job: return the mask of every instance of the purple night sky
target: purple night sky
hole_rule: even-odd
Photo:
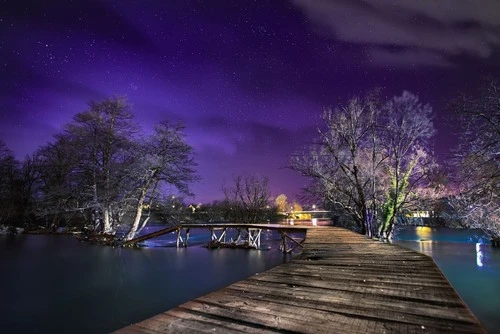
[[[397,2],[386,0],[360,1],[346,0],[238,1],[114,1],[110,0],[74,1],[4,1],[0,5],[0,75],[1,81],[0,136],[20,159],[46,143],[78,112],[86,110],[88,101],[119,95],[126,96],[144,130],[163,119],[185,121],[188,142],[194,147],[201,181],[193,185],[194,200],[204,202],[222,198],[221,185],[237,174],[252,173],[269,176],[273,196],[284,193],[291,199],[296,198],[305,181],[287,168],[289,154],[310,143],[324,106],[333,105],[377,86],[383,87],[383,96],[390,97],[407,90],[419,95],[422,101],[431,104],[435,110],[438,133],[435,139],[436,151],[443,160],[455,139],[445,105],[458,91],[474,93],[482,78],[489,75],[500,77],[500,2],[496,0],[435,1],[431,0]]]

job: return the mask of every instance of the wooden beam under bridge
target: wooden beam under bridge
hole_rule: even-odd
[[[148,234],[140,236],[130,240],[123,241],[120,246],[127,246],[153,238],[161,235],[170,233],[176,231],[179,227],[181,225],[177,225],[169,227],[168,227]]]
[[[260,247],[260,239],[262,228],[240,227],[236,227],[233,226],[229,227],[210,227],[209,229],[211,233],[211,241],[223,244],[226,244],[227,228],[235,228],[238,232],[236,240],[232,240],[229,244],[237,245],[245,242],[250,247],[256,248],[256,249]],[[217,235],[217,231],[222,231],[218,237]]]
[[[322,228],[314,226],[295,226],[279,224],[234,224],[212,223],[204,223],[200,224],[179,224],[145,235],[123,242],[121,246],[127,246],[166,234],[170,233],[177,232],[176,247],[187,247],[191,228],[202,228],[210,230],[211,234],[211,240],[223,243],[226,242],[227,229],[232,228],[236,229],[238,233],[237,241],[245,241],[249,247],[259,248],[261,243],[261,234],[262,230],[276,230],[280,232],[282,238],[280,246],[283,252],[290,252],[301,245],[304,240],[298,241],[288,235],[289,231],[305,230],[309,228]],[[287,240],[292,242],[293,247],[287,246]],[[246,238],[241,238],[242,231]],[[217,235],[218,230],[222,233]]]
[[[298,247],[304,248],[303,247],[303,243],[306,239],[304,237],[301,241],[297,241],[282,230],[278,231],[280,232],[282,238],[280,248],[284,253],[290,253]],[[288,240],[292,241],[292,245],[293,246],[289,247],[288,246],[287,240]]]

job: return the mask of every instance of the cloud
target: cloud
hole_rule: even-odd
[[[452,63],[447,60],[442,54],[426,50],[408,50],[392,51],[379,48],[372,48],[369,52],[369,57],[372,64],[376,66],[381,65],[388,65],[396,67],[410,67],[424,66],[451,67]]]
[[[427,63],[440,66],[446,66],[450,63],[445,59],[445,55],[458,56],[463,55],[487,58],[492,54],[494,48],[500,46],[500,3],[496,0],[483,0],[479,3],[471,0],[451,1],[407,1],[395,2],[386,0],[362,1],[338,0],[339,1],[321,0],[312,1],[306,0],[293,0],[294,4],[303,11],[316,27],[325,28],[327,33],[339,40],[347,42],[366,45],[370,49],[377,49],[373,52],[377,57],[384,53],[380,48],[395,47],[402,49],[402,55],[396,56],[397,51],[386,54],[397,63],[407,59],[413,63],[417,57],[423,57],[420,63]]]

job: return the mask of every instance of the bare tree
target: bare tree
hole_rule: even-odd
[[[129,177],[134,185],[133,191],[135,202],[134,208],[135,213],[133,222],[126,236],[126,240],[133,239],[136,234],[143,228],[149,219],[149,216],[145,218],[141,224],[144,205],[151,207],[153,200],[158,197],[157,189],[162,183],[173,186],[180,192],[185,194],[189,194],[189,184],[197,179],[194,169],[195,165],[192,154],[192,148],[185,141],[183,133],[184,127],[183,125],[170,126],[167,122],[163,122],[156,126],[154,134],[144,143],[137,148],[136,152],[138,152],[134,163],[129,167],[130,173]]]
[[[452,108],[459,117],[462,130],[460,143],[456,151],[454,164],[457,169],[454,195],[450,197],[450,204],[455,208],[455,215],[469,227],[480,228],[494,238],[500,238],[500,105],[500,84],[498,80],[490,80],[481,88],[481,95],[477,98],[472,98],[462,95],[452,103]]]
[[[72,123],[68,124],[65,131],[71,137],[73,145],[78,151],[74,153],[79,157],[79,170],[81,178],[81,191],[92,193],[93,211],[93,217],[95,228],[100,227],[104,233],[113,233],[112,208],[114,202],[118,200],[121,194],[122,165],[127,163],[126,159],[134,134],[137,130],[128,103],[122,98],[112,98],[97,102],[91,102],[89,110],[78,114],[74,118]]]
[[[243,223],[258,223],[265,219],[269,210],[268,210],[270,194],[267,177],[247,176],[246,177],[238,176],[234,178],[232,186],[223,186],[223,190],[226,200],[230,206],[230,216],[228,217],[232,222]]]
[[[374,187],[373,174],[382,159],[381,155],[373,154],[375,147],[373,138],[378,112],[376,106],[376,101],[372,95],[364,99],[355,97],[349,101],[348,105],[333,109],[325,109],[323,119],[326,125],[326,129],[319,129],[319,141],[308,150],[291,157],[291,168],[310,178],[312,183],[308,190],[327,203],[333,203],[353,217],[357,229],[361,234],[369,233],[369,210],[372,204]]]
[[[195,175],[192,149],[185,141],[182,125],[171,126],[166,121],[156,126],[152,135],[145,140],[139,139],[136,134],[138,130],[127,102],[121,98],[111,98],[98,102],[91,102],[88,110],[76,115],[71,123],[67,124],[63,133],[57,134],[54,142],[40,148],[33,157],[27,158],[18,172],[25,198],[36,193],[37,205],[36,213],[39,218],[44,218],[49,226],[58,227],[61,222],[68,223],[77,214],[91,225],[94,232],[115,233],[123,218],[132,215],[134,219],[125,238],[132,239],[149,220],[154,200],[161,198],[165,190],[163,186],[175,187],[180,194],[189,194],[189,184],[197,179]],[[0,144],[0,169],[11,155],[5,154],[6,158],[2,160]],[[103,240],[111,238],[104,234]],[[0,177],[5,177],[6,173],[2,172]],[[143,214],[145,207],[148,214]]]
[[[372,94],[363,99],[356,97],[350,100],[347,106],[326,110],[323,116],[326,126],[325,130],[319,130],[319,139],[311,148],[291,158],[291,168],[312,180],[309,190],[326,204],[342,210],[353,218],[355,224],[354,229],[370,236],[378,234],[382,237],[389,237],[396,217],[410,200],[412,192],[417,186],[423,186],[429,169],[433,166],[430,151],[425,145],[433,130],[430,118],[431,109],[427,106],[422,106],[415,95],[406,92],[400,97],[396,97],[384,104],[380,103],[376,94]]]
[[[15,196],[13,196],[15,181],[18,165],[13,153],[0,138],[0,224],[12,223],[11,219],[16,215],[16,209]]]
[[[422,104],[417,96],[405,91],[401,96],[396,96],[386,103],[383,109],[381,120],[380,135],[382,148],[386,157],[383,168],[389,176],[389,183],[385,186],[387,194],[382,207],[382,221],[380,226],[379,233],[382,237],[390,237],[397,216],[405,206],[411,201],[417,187],[427,186],[436,164],[432,157],[428,140],[434,135],[435,131],[431,118],[432,108],[428,105]]]
[[[56,134],[54,143],[50,143],[38,149],[34,155],[34,159],[37,171],[37,191],[39,192],[35,212],[36,218],[45,220],[47,224],[57,228],[62,223],[68,223],[73,217],[75,213],[82,212],[92,207],[92,194],[84,192],[80,185],[78,169],[79,162],[78,149],[71,137],[67,134]]]
[[[18,210],[18,224],[28,227],[35,220],[34,212],[35,214],[36,197],[40,185],[39,180],[39,170],[36,155],[27,155],[20,164],[17,174],[16,187],[16,195]]]

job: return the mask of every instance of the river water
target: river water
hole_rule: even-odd
[[[14,237],[0,237],[0,321],[3,333],[106,333],[165,311],[177,305],[288,261],[291,257],[283,254],[278,250],[279,236],[267,231],[263,236],[263,245],[267,250],[253,251],[234,249],[208,250],[200,245],[210,239],[209,231],[193,230],[188,248],[156,247],[174,244],[174,235],[165,236],[147,244],[149,248],[129,249],[96,246],[80,242],[69,236],[26,235]],[[409,228],[398,232],[396,243],[431,255],[463,299],[491,333],[500,332],[500,322],[495,312],[500,309],[500,251],[482,243],[486,240],[476,232],[423,228]]]
[[[500,248],[492,248],[487,237],[479,230],[422,227],[407,227],[399,229],[395,234],[395,243],[399,245],[431,256],[462,299],[490,333],[500,333]]]

